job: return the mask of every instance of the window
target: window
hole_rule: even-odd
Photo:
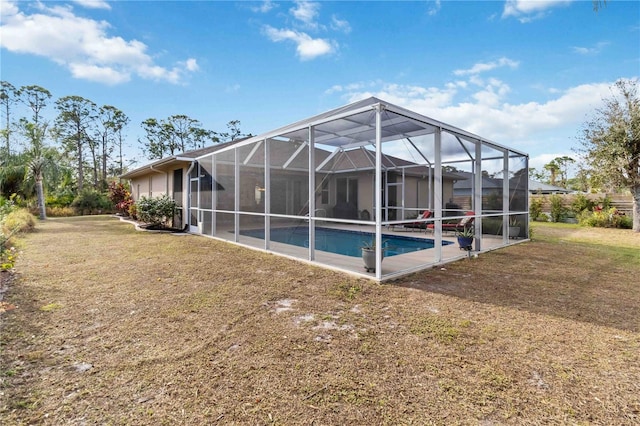
[[[336,203],[351,203],[357,206],[358,198],[358,182],[357,178],[340,178],[336,180],[337,190],[336,194],[337,198]]]
[[[325,179],[322,183],[321,192],[321,204],[329,204],[329,181]]]
[[[183,169],[175,169],[173,175],[173,197],[178,207],[182,207],[183,203]]]

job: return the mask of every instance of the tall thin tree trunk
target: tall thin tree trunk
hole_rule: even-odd
[[[106,188],[107,176],[107,138],[103,137],[102,152],[101,164],[102,168],[101,172],[102,176],[101,177],[101,181],[104,182]]]
[[[122,143],[122,138],[120,134],[119,137],[119,171],[118,175],[122,175],[123,173],[123,162]]]
[[[633,206],[633,230],[636,232],[640,232],[640,185],[637,185],[632,188]]]
[[[78,192],[82,192],[83,188],[83,160],[82,149],[82,145],[80,141],[78,141],[77,150],[78,148]]]
[[[46,209],[44,195],[42,178],[42,174],[38,174],[35,178],[36,189],[37,201],[39,212],[39,217],[42,221],[46,219]]]
[[[93,168],[92,166],[93,172],[93,183],[94,189],[98,189],[98,163],[96,153],[96,148],[94,145],[91,149],[92,160]]]

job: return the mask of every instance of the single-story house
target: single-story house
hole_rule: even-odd
[[[568,194],[572,192],[572,191],[565,188],[560,187],[552,185],[529,179],[529,193],[533,195],[539,194],[543,195],[556,194]]]
[[[447,214],[446,203],[454,198],[455,182],[468,181],[469,188],[465,210],[473,212],[474,252],[481,252],[525,240],[529,230],[524,227],[518,239],[508,238],[508,223],[516,219],[525,225],[528,212],[526,179],[502,179],[499,175],[514,177],[527,172],[528,156],[463,130],[372,97],[297,122],[270,132],[161,159],[126,173],[121,177],[129,180],[134,199],[168,194],[180,207],[173,226],[185,226],[192,233],[216,238],[381,280],[388,279],[465,256],[453,243],[453,239],[441,225],[445,217],[449,220],[463,219],[465,211]],[[492,184],[501,186],[499,203],[488,209],[483,205],[483,177],[488,173],[495,177]],[[377,250],[375,271],[363,270],[358,247],[365,240],[375,241]],[[410,233],[418,215],[427,209],[432,213],[418,233]],[[483,220],[499,224],[491,233],[483,233]],[[347,250],[348,241],[357,247]]]

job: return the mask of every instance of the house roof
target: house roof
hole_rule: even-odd
[[[553,193],[569,193],[573,191],[560,187],[547,184],[537,181],[529,179],[529,192],[532,193],[550,194]]]
[[[249,138],[248,136],[237,140],[221,143],[198,149],[185,152],[160,159],[142,166],[133,170],[127,172],[121,175],[120,178],[125,179],[129,179],[146,174],[153,171],[157,171],[158,168],[165,169],[180,164],[189,163],[199,157],[238,143]]]

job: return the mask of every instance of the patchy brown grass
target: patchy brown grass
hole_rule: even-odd
[[[1,314],[0,416],[6,424],[545,424],[632,424],[640,422],[640,237],[632,232],[537,225],[534,240],[382,285],[201,237],[135,232],[131,226],[106,217],[50,219],[27,237],[17,268],[17,278],[4,300],[17,308]]]

